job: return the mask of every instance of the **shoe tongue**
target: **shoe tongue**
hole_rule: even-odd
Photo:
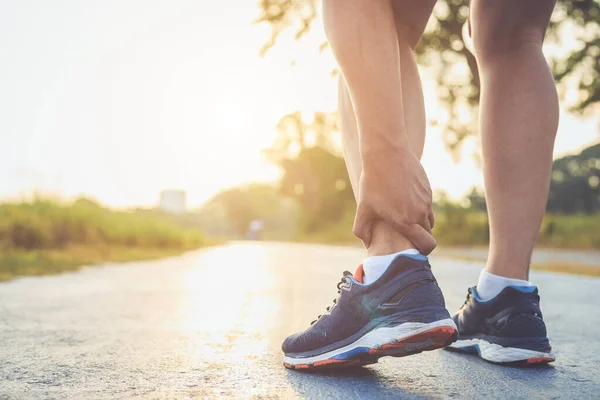
[[[363,264],[359,265],[354,274],[354,279],[360,283],[363,283],[364,273],[363,268]]]

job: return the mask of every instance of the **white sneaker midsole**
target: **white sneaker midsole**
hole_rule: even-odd
[[[446,319],[428,323],[406,323],[392,327],[385,327],[377,328],[367,333],[352,343],[343,347],[312,357],[300,357],[296,358],[287,356],[284,356],[284,362],[291,365],[302,364],[311,364],[315,362],[326,360],[360,347],[365,347],[370,349],[377,348],[383,345],[388,344],[440,327],[450,327],[457,331],[457,327],[452,319]]]
[[[492,343],[482,339],[476,339],[459,340],[448,346],[449,348],[462,349],[477,346],[479,350],[478,352],[482,358],[488,361],[500,363],[508,362],[523,361],[533,358],[547,358],[556,359],[552,353],[541,352],[532,350],[510,347],[504,347],[500,345]]]

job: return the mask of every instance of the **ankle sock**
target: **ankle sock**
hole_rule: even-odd
[[[476,287],[479,298],[485,301],[493,298],[499,294],[502,290],[508,286],[526,286],[524,287],[535,286],[528,281],[517,279],[508,278],[492,274],[483,270],[481,273]]]
[[[391,263],[398,255],[404,254],[417,255],[421,253],[416,249],[408,249],[403,251],[387,255],[366,257],[363,263],[363,284],[369,284],[373,282],[379,278],[386,270]]]

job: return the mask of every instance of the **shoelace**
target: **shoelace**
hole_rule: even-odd
[[[326,310],[328,312],[336,305],[338,300],[341,293],[341,285],[342,285],[348,281],[347,275],[348,276],[352,276],[353,274],[348,271],[343,272],[343,276],[340,281],[337,285],[337,290],[338,296],[337,298],[333,300],[333,305],[327,307]],[[310,325],[312,325],[318,321],[324,314],[318,316],[316,320],[312,321]]]
[[[468,293],[465,301],[461,307],[461,309],[465,307],[467,305],[472,294],[472,288],[468,288]]]

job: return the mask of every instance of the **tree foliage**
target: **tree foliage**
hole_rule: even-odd
[[[600,144],[585,149],[580,154],[568,156],[558,159],[554,162],[552,171],[553,171],[547,211],[571,214],[578,213],[584,213],[591,214],[600,211]]]
[[[229,188],[218,193],[197,212],[195,218],[197,224],[208,234],[214,237],[233,237],[237,238],[244,237],[248,231],[251,221],[260,219],[264,224],[264,232],[267,239],[275,239],[282,240],[290,238],[293,234],[295,229],[295,221],[291,221],[296,213],[297,207],[288,199],[282,197],[279,189],[269,184],[254,183]]]
[[[476,132],[475,122],[477,118],[476,106],[479,102],[480,84],[477,64],[472,54],[467,48],[466,37],[463,33],[469,13],[469,0],[448,0],[438,2],[427,30],[417,50],[418,61],[433,70],[439,87],[438,95],[448,114],[445,140],[452,151],[468,136]],[[576,99],[567,105],[574,111],[582,113],[592,109],[600,100],[600,0],[560,0],[557,5],[548,32],[548,40],[557,47],[568,51],[564,55],[552,57],[551,64],[556,80],[560,83],[560,90],[564,97],[570,90],[577,90]],[[263,53],[275,44],[280,34],[287,30],[295,30],[298,39],[308,32],[317,15],[318,0],[260,0],[260,16],[256,21],[271,24],[271,39],[262,50]]]
[[[265,150],[265,154],[269,160],[276,164],[280,164],[283,159],[289,158],[294,156],[300,152],[311,147],[319,147],[334,153],[336,152],[338,147],[335,142],[336,135],[339,135],[339,121],[336,113],[330,113],[318,112],[314,113],[312,121],[308,123],[305,122],[301,113],[297,111],[283,116],[279,121],[276,127],[278,132],[278,136],[270,149]]]
[[[312,23],[317,15],[316,7],[318,3],[314,0],[260,0],[259,5],[262,15],[255,21],[259,23],[264,22],[271,24],[271,36],[269,41],[265,44],[261,50],[261,54],[263,54],[276,44],[277,39],[281,32],[293,26],[297,28],[296,35],[296,39],[300,39],[303,35],[309,31]]]
[[[300,206],[299,221],[299,229],[304,232],[315,232],[332,223],[340,220],[348,208],[355,206],[351,185],[343,158],[335,152],[337,148],[332,140],[339,131],[337,115],[317,112],[309,123],[304,122],[301,114],[297,112],[283,117],[278,125],[279,136],[272,148],[265,151],[267,158],[282,169],[283,173],[280,183],[280,188],[283,195],[294,198]]]

